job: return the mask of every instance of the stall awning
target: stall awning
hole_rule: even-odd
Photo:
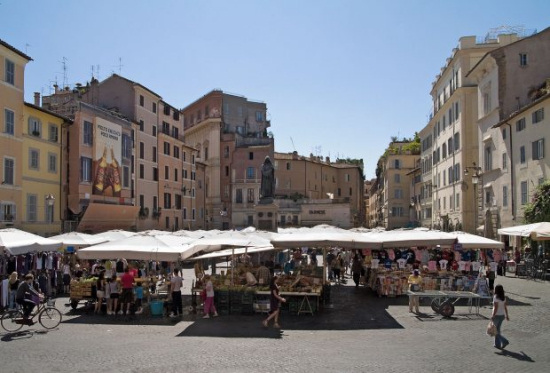
[[[91,203],[87,208],[81,221],[78,226],[78,231],[83,232],[100,232],[113,229],[135,230],[136,222],[138,218],[139,206],[115,205],[95,203]]]

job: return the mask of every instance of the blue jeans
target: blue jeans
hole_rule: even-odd
[[[16,291],[12,290],[10,290],[9,295],[9,309],[15,309],[16,307]]]
[[[493,320],[493,324],[494,323],[496,327],[497,333],[495,336],[494,342],[494,346],[498,348],[502,348],[505,345],[509,344],[509,342],[501,333],[501,327],[505,317],[504,315],[496,315]]]

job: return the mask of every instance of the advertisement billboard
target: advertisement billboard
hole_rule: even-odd
[[[95,118],[94,139],[93,176],[94,174],[93,187],[93,194],[107,196],[120,196],[120,192],[122,188],[121,174],[122,152],[122,127],[118,125],[100,118]]]

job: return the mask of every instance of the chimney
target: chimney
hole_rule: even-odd
[[[40,93],[38,92],[34,92],[34,105],[36,106],[40,106]]]

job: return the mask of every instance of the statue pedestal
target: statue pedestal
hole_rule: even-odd
[[[254,225],[257,229],[262,230],[268,231],[277,232],[277,221],[279,206],[273,203],[273,198],[267,198],[265,199],[261,199],[259,204],[254,206]]]

